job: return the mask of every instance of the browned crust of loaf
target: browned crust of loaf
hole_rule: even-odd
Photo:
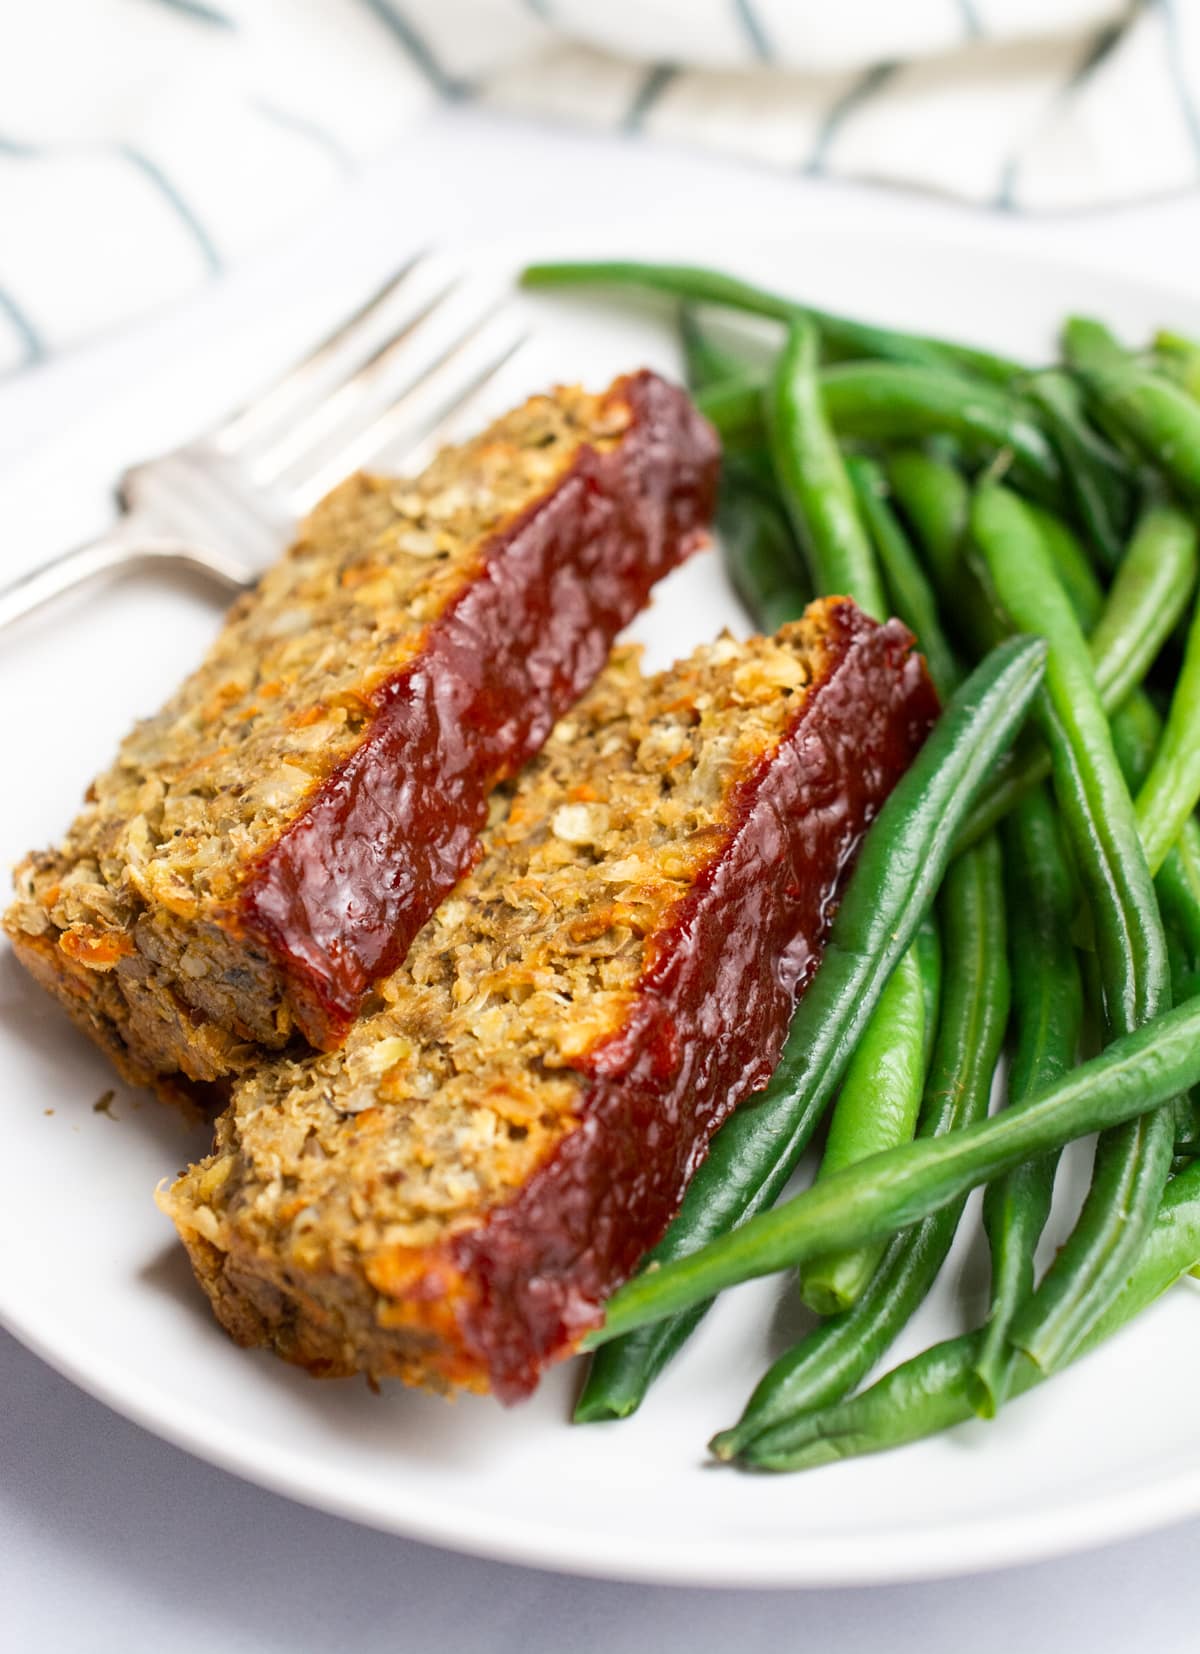
[[[134,731],[62,850],[34,854],[18,870],[19,897],[2,919],[18,957],[132,1083],[150,1085],[168,1100],[198,1095],[305,1033],[319,1044],[336,1043],[336,1031],[308,1025],[305,998],[264,939],[250,934],[235,910],[239,884],[261,853],[262,845],[222,868],[197,897],[173,863],[152,861],[154,900],[132,875],[124,839],[137,811],[153,811],[138,792],[190,775],[194,764],[164,759],[158,775],[146,752],[171,752],[172,717],[187,734],[188,719],[212,717],[238,753],[236,722],[226,731],[227,705],[241,687],[253,713],[280,703],[270,697],[291,694],[286,676],[245,689],[244,678],[258,671],[254,629],[263,610],[287,614],[295,580],[302,596],[317,575],[287,573],[332,562],[331,587],[363,593],[404,558],[391,545],[437,540],[440,519],[414,533],[406,514],[456,495],[455,453],[474,456],[457,474],[460,492],[497,465],[505,486],[496,493],[498,515],[471,539],[460,535],[457,589],[434,568],[428,592],[418,584],[401,600],[390,598],[387,645],[377,660],[361,637],[349,656],[362,666],[355,681],[329,694],[322,681],[297,687],[282,727],[303,734],[314,718],[340,718],[341,744],[330,750],[334,765],[363,749],[372,725],[369,700],[409,664],[455,591],[478,584],[484,551],[540,499],[551,496],[581,452],[606,453],[622,444],[637,396],[656,395],[686,406],[681,394],[647,374],[618,382],[598,398],[570,388],[527,403],[459,451],[448,451],[414,484],[353,477],[318,507],[286,559],[265,578],[263,592],[238,600],[207,661],[160,713]],[[317,795],[329,777],[320,743],[306,753]],[[153,828],[154,856],[170,855],[169,821]],[[326,615],[313,635],[341,638],[340,626]],[[274,826],[275,839],[308,808],[304,802]],[[541,438],[552,426],[560,447],[547,449]],[[247,760],[242,769],[252,782],[258,773]],[[598,669],[606,638],[592,652]],[[237,650],[228,641],[249,628]],[[225,785],[215,771],[204,786]],[[467,499],[466,519],[481,508]],[[688,410],[697,432],[708,429]]]
[[[223,1088],[209,1088],[181,1081],[178,1075],[152,1071],[136,1058],[145,1043],[127,1037],[129,1005],[110,977],[72,966],[50,938],[13,933],[10,938],[16,958],[39,985],[57,1001],[73,1023],[109,1058],[120,1077],[132,1086],[152,1088],[162,1101],[179,1109],[188,1120],[211,1116],[228,1098]],[[186,1008],[179,1006],[179,1017],[186,1018]]]
[[[452,1309],[439,1316],[431,1304],[419,1325],[389,1327],[383,1340],[364,1305],[358,1283],[331,1271],[314,1281],[280,1272],[276,1261],[237,1245],[226,1252],[177,1217],[177,1227],[198,1283],[205,1292],[219,1324],[240,1348],[269,1348],[282,1359],[318,1378],[348,1378],[365,1371],[361,1352],[369,1344],[377,1353],[366,1372],[372,1381],[389,1378],[445,1395],[459,1389],[481,1394],[489,1390],[486,1372],[462,1355]]]
[[[815,908],[806,896],[789,921],[787,903],[803,899],[786,874],[769,921],[778,933],[769,955],[753,963],[756,926],[748,917],[738,946],[749,947],[750,979],[729,978],[718,991],[748,1009],[737,984],[759,1005],[751,1034],[725,1032],[735,1072],[720,1076],[689,1127],[686,1104],[675,1097],[672,1160],[619,1217],[578,1180],[596,1178],[598,1167],[572,1156],[590,1134],[579,1129],[582,1120],[610,1131],[598,1110],[616,1107],[615,1161],[608,1165],[609,1182],[634,1191],[643,1175],[646,1121],[669,1125],[662,1107],[680,1078],[674,1032],[684,1005],[671,999],[675,968],[689,950],[675,951],[672,926],[693,897],[661,887],[635,1003],[554,1074],[576,1073],[581,1090],[509,1194],[459,1218],[433,1243],[388,1242],[363,1253],[319,1246],[305,1263],[288,1254],[289,1208],[313,1211],[311,1190],[285,1176],[285,1205],[267,1208],[265,1224],[220,1215],[223,1203],[241,1200],[247,1175],[236,1105],[219,1122],[215,1154],[163,1196],[221,1322],[240,1344],[264,1344],[319,1376],[395,1377],[432,1388],[494,1389],[507,1400],[526,1392],[540,1367],[566,1353],[602,1297],[658,1236],[712,1130],[739,1097],[764,1082],[785,1029],[791,993],[814,969],[838,880],[858,835],[923,737],[937,706],[919,658],[908,654],[912,638],[896,623],[876,629],[843,600],[813,607],[805,621],[781,634],[804,640],[810,685],[832,696],[807,723],[808,692],[785,713],[779,738],[790,744],[784,791],[767,793],[739,854],[745,869],[792,866],[762,858],[779,821],[807,818],[779,805],[811,796],[816,818],[826,815],[813,865]],[[702,849],[686,877],[691,890],[710,889],[711,861],[725,856],[726,829],[740,831],[772,748],[732,774],[716,821],[691,836]],[[587,1213],[602,1212],[604,1231],[625,1236],[597,1265],[578,1266],[598,1240]],[[275,1100],[255,1094],[249,1113],[257,1121],[276,1108],[304,1128],[293,1090]],[[659,703],[667,713],[689,706],[696,684],[667,674]],[[555,802],[527,771],[510,814],[531,799],[556,816]],[[382,1163],[369,1154],[349,1181],[371,1205],[370,1187]],[[705,998],[704,965],[690,992],[696,996],[694,1037],[717,1007]],[[467,882],[455,903],[485,911],[492,885]],[[880,701],[855,711],[859,671],[869,671]],[[511,1301],[517,1321],[530,1316],[511,1359],[504,1350]],[[547,1287],[539,1305],[519,1304],[532,1277]],[[321,1089],[337,1097],[337,1074],[317,1064]],[[537,767],[556,787],[553,741]],[[568,1016],[592,1028],[591,1008],[573,1001]],[[843,756],[836,763],[824,745],[837,725]],[[803,827],[788,854],[803,858],[808,829]],[[520,1210],[515,1252],[503,1229]],[[636,1094],[629,1121],[621,1125],[621,1097]],[[843,801],[856,794],[851,823],[842,828]],[[554,1169],[564,1147],[571,1162],[563,1179]],[[709,940],[721,930],[716,908],[708,923]],[[759,641],[733,657],[734,674]],[[865,656],[847,652],[852,638],[865,642]],[[339,1153],[340,1184],[347,1188],[346,1158]],[[851,752],[862,752],[863,774],[849,761]],[[384,1099],[360,1119],[387,1112]],[[324,1225],[337,1238],[336,1220],[327,1212]],[[751,900],[741,902],[748,916],[758,912]],[[607,738],[602,716],[596,738]],[[493,1241],[485,1232],[499,1218]]]

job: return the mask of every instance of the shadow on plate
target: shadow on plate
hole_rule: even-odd
[[[463,1395],[450,1399],[403,1386],[399,1381],[386,1380],[374,1391],[363,1377],[319,1379],[263,1350],[238,1348],[223,1334],[196,1282],[183,1247],[168,1242],[138,1273],[139,1284],[166,1298],[188,1324],[188,1336],[203,1339],[206,1359],[234,1363],[233,1376],[273,1393],[272,1409],[296,1412],[296,1441],[310,1441],[313,1425],[345,1444],[442,1465],[478,1466],[496,1444],[495,1427],[499,1416],[517,1420],[536,1415],[543,1426],[548,1418],[566,1422],[579,1366],[572,1362],[571,1371],[553,1374],[532,1403],[511,1412],[489,1397]]]
[[[50,1108],[77,1124],[103,1113],[113,1128],[133,1129],[161,1150],[167,1167],[180,1166],[207,1151],[212,1127],[186,1118],[182,1111],[160,1102],[152,1093],[124,1084],[102,1055],[45,992],[26,973],[9,947],[0,945],[0,1035],[25,1051],[32,1070],[10,1101],[40,1113]]]
[[[340,1440],[441,1465],[477,1465],[494,1443],[499,1404],[489,1397],[464,1396],[452,1402],[388,1381],[374,1394],[364,1379],[317,1380],[263,1351],[239,1351],[217,1326],[179,1242],[167,1240],[138,1273],[138,1283],[168,1301],[183,1319],[188,1336],[204,1338],[211,1357],[236,1363],[238,1372],[276,1392],[282,1404],[304,1415],[297,1419],[297,1439],[317,1425]],[[52,1108],[58,1120],[86,1131],[136,1131],[140,1161],[149,1149],[166,1176],[207,1152],[212,1129],[193,1123],[151,1094],[123,1085],[100,1054],[17,962],[9,948],[0,946],[0,1035],[24,1053],[24,1074],[12,1102],[39,1115]],[[506,1416],[514,1420],[566,1421],[581,1365],[572,1362],[571,1371],[552,1374],[534,1401]],[[77,1147],[89,1140],[71,1137]]]

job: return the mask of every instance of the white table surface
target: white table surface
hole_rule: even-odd
[[[723,1653],[731,1646],[836,1649],[839,1654],[1035,1650],[1173,1654],[1196,1646],[1193,1579],[1200,1520],[1095,1554],[971,1579],[867,1591],[715,1592],[597,1583],[470,1559],[360,1529],[249,1486],[158,1441],[81,1393],[0,1332],[0,1648],[99,1653],[157,1647],[179,1654],[328,1650],[524,1654]],[[150,396],[163,367],[198,372],[207,341],[268,316],[297,259],[321,265],[331,290],[353,293],[408,249],[440,240],[593,222],[708,213],[794,215],[800,244],[807,214],[860,219],[865,207],[889,225],[952,232],[966,223],[1001,246],[1014,241],[1180,285],[1193,282],[1200,243],[1200,195],[1066,221],[1017,220],[933,201],[792,178],[630,141],[540,130],[465,111],[436,115],[302,234],[176,312],[0,387],[0,456],[10,481],[40,472],[39,449],[68,425],[97,419],[114,396]],[[95,477],[47,499],[44,547],[19,549],[21,563],[100,526],[104,498]],[[517,192],[492,188],[495,175],[531,181]]]

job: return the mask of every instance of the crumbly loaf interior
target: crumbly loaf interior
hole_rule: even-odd
[[[417,937],[403,966],[380,987],[376,1008],[356,1024],[341,1052],[267,1065],[241,1083],[218,1129],[216,1153],[181,1179],[163,1203],[183,1226],[221,1248],[276,1258],[284,1272],[343,1267],[381,1247],[423,1247],[470,1224],[522,1183],[573,1123],[583,1081],[578,1066],[597,1042],[620,1027],[653,943],[701,867],[719,854],[730,830],[730,793],[777,742],[819,664],[823,630],[819,608],[774,639],[718,640],[666,674],[643,680],[631,651],[621,651],[587,697],[556,728],[539,758],[495,800],[483,858]]]
[[[370,716],[369,695],[419,650],[424,630],[474,569],[483,537],[500,528],[569,467],[582,441],[603,451],[614,446],[631,418],[625,402],[572,388],[533,398],[463,447],[444,450],[415,482],[355,475],[317,506],[291,550],[233,610],[204,663],[155,716],[139,724],[122,745],[116,761],[91,787],[88,802],[59,850],[31,856],[17,872],[17,900],[6,916],[6,929],[34,938],[69,931],[79,963],[104,969],[130,950],[124,934],[144,909],[190,922],[232,900],[243,868],[295,817],[305,797],[356,745]],[[213,972],[203,944],[192,962],[196,977]]]

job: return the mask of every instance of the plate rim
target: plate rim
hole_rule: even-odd
[[[773,1544],[756,1537],[753,1554],[730,1562],[727,1538],[706,1542],[661,1540],[649,1556],[631,1543],[516,1518],[500,1529],[493,1514],[475,1519],[457,1503],[438,1508],[423,1494],[423,1506],[402,1513],[311,1484],[289,1451],[264,1451],[247,1433],[205,1415],[193,1422],[194,1408],[178,1403],[164,1408],[159,1388],[131,1381],[124,1367],[114,1378],[93,1354],[72,1351],[70,1336],[49,1341],[0,1306],[0,1324],[25,1348],[102,1405],[196,1459],[302,1505],[375,1530],[483,1559],[573,1576],[633,1583],[721,1589],[819,1589],[929,1582],[1044,1562],[1138,1537],[1200,1513],[1200,1466],[1077,1502],[972,1522],[923,1523],[907,1533],[897,1529],[860,1536],[782,1538]],[[262,1352],[243,1352],[244,1356],[274,1359]]]
[[[112,1411],[198,1459],[300,1504],[394,1535],[491,1560],[574,1575],[629,1582],[711,1588],[829,1588],[927,1581],[1045,1561],[1134,1537],[1200,1514],[1200,1465],[1035,1511],[877,1532],[867,1541],[853,1533],[755,1542],[730,1559],[728,1539],[706,1543],[661,1537],[650,1555],[641,1543],[520,1519],[500,1528],[493,1513],[476,1518],[460,1501],[432,1506],[425,1492],[411,1509],[394,1510],[308,1481],[292,1450],[263,1449],[247,1432],[189,1405],[74,1340],[71,1327],[41,1327],[37,1314],[5,1302],[0,1279],[0,1323],[23,1347]],[[905,229],[900,215],[873,225],[869,207],[806,203],[805,234],[865,243],[910,240],[935,255],[939,247],[965,257],[987,249],[1004,264],[1076,279],[1084,293],[1095,277],[1135,289],[1154,302],[1196,311],[1198,300],[1179,283],[1150,278],[1113,260],[1097,270],[1063,250],[1011,239],[1005,227],[987,219]],[[605,219],[591,232],[572,224],[562,229],[446,242],[438,251],[464,260],[482,254],[497,270],[575,247],[648,246],[675,238],[694,246],[712,234],[711,222],[694,214],[661,222]],[[751,246],[778,243],[782,233],[735,212],[724,214],[724,230],[744,230]]]

